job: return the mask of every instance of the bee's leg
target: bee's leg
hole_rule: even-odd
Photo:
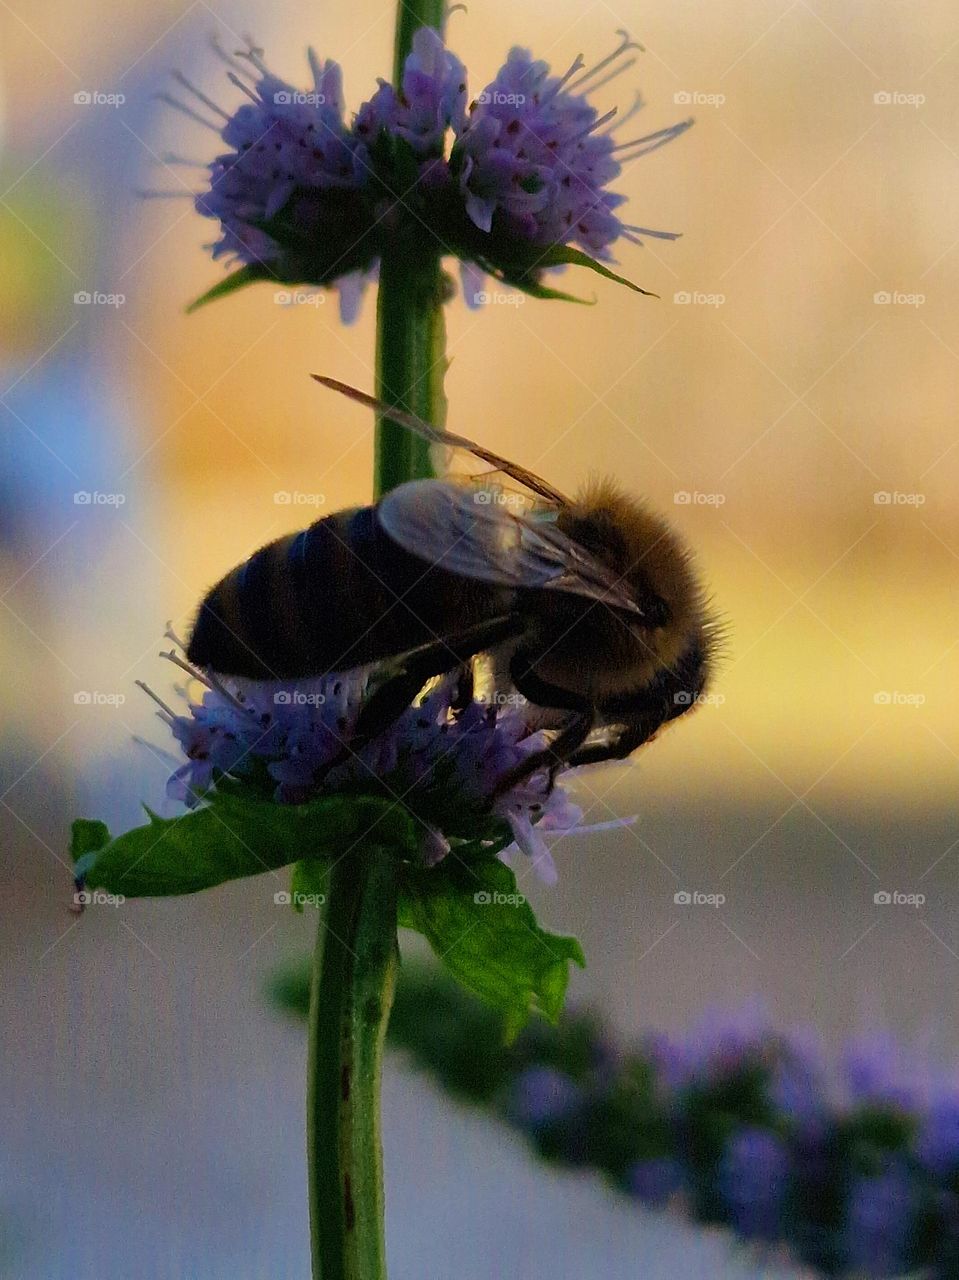
[[[571,768],[587,765],[626,759],[636,750],[654,736],[658,727],[643,719],[628,725],[613,734],[604,742],[598,742],[580,748],[571,754],[567,762]]]
[[[567,724],[549,746],[532,753],[498,780],[492,794],[494,800],[518,785],[533,774],[545,768],[549,769],[549,790],[552,790],[555,774],[574,754],[592,730],[594,722],[594,710],[590,708],[572,716]]]
[[[475,689],[475,674],[472,662],[464,663],[457,674],[455,693],[450,707],[454,711],[463,711],[473,701]]]
[[[514,615],[495,618],[422,646],[399,657],[404,669],[384,682],[373,694],[363,707],[357,721],[355,737],[364,743],[386,730],[412,703],[426,682],[433,676],[446,673],[460,667],[469,667],[473,655],[508,638],[517,631],[517,621]]]

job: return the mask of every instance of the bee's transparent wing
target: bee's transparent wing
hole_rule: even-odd
[[[456,575],[515,588],[553,589],[601,601],[610,606],[642,613],[615,572],[551,524],[525,519],[480,490],[447,481],[426,479],[408,482],[389,492],[377,505],[378,520],[386,532],[403,549]]]

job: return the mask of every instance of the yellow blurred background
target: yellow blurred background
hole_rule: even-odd
[[[950,796],[958,776],[953,669],[959,632],[956,392],[959,387],[957,77],[956,20],[949,4],[771,5],[740,0],[722,8],[692,2],[660,9],[490,4],[452,16],[450,42],[468,61],[474,90],[496,69],[508,37],[564,65],[578,52],[598,60],[621,22],[647,46],[635,70],[603,92],[603,104],[628,103],[635,74],[647,100],[640,128],[657,128],[692,112],[698,124],[683,140],[627,168],[621,182],[633,221],[684,232],[681,241],[624,248],[622,269],[661,297],[647,300],[590,277],[567,278],[596,308],[537,303],[450,308],[450,423],[571,488],[591,470],[612,471],[670,515],[692,542],[729,631],[728,654],[715,685],[720,697],[643,758],[642,789],[668,792],[679,770],[685,786],[748,795],[769,788],[912,806]],[[312,509],[276,505],[275,491],[323,492],[328,510],[368,497],[372,438],[368,416],[333,401],[306,376],[319,369],[364,387],[372,386],[373,296],[355,327],[342,328],[333,305],[280,308],[265,285],[187,319],[182,307],[219,276],[201,247],[213,232],[184,199],[143,203],[105,171],[88,190],[66,160],[84,130],[124,146],[139,186],[183,190],[202,176],[156,163],[167,150],[207,159],[216,140],[163,105],[129,107],[166,54],[229,107],[238,97],[201,41],[208,30],[254,29],[276,71],[297,83],[305,76],[304,34],[343,62],[352,109],[389,60],[390,6],[365,2],[324,12],[289,4],[272,20],[266,10],[159,4],[148,11],[50,5],[24,19],[4,14],[5,178],[0,233],[14,283],[0,337],[12,363],[41,371],[49,344],[97,343],[97,369],[119,389],[126,466],[98,485],[138,490],[107,553],[137,565],[107,628],[98,598],[116,585],[108,565],[93,566],[68,627],[57,609],[56,554],[25,574],[5,602],[15,611],[49,588],[49,626],[28,625],[79,675],[101,688],[155,671],[148,650],[169,615],[184,628],[203,588],[262,541],[310,519]],[[21,622],[9,617],[14,660],[60,679]],[[128,301],[106,317],[73,306],[77,287],[123,293]],[[76,108],[75,91],[126,92],[125,106]],[[32,693],[22,715],[42,743],[64,708],[45,723]],[[111,240],[91,282],[87,265],[103,219]],[[23,449],[43,449],[21,423],[9,423]],[[49,525],[51,543],[78,513],[67,511]],[[115,724],[102,719],[96,737],[111,741]],[[904,496],[877,506],[876,492]]]

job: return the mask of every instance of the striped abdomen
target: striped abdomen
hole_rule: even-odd
[[[187,653],[193,664],[225,674],[263,680],[307,677],[363,665],[433,641],[509,608],[511,593],[444,572],[399,548],[379,526],[374,506],[334,513],[298,533],[272,541],[224,577],[201,603]]]

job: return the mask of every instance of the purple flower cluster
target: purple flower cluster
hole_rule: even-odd
[[[399,87],[383,82],[350,123],[345,120],[340,66],[309,51],[313,85],[303,92],[272,74],[254,46],[231,55],[218,49],[232,82],[249,99],[230,114],[180,75],[177,82],[194,97],[195,106],[165,95],[166,100],[217,132],[227,147],[209,166],[209,183],[195,198],[196,210],[221,224],[212,256],[232,258],[256,278],[339,287],[343,279],[351,313],[359,288],[376,273],[378,259],[401,225],[435,252],[448,253],[521,286],[537,282],[541,254],[556,246],[576,245],[595,258],[610,259],[617,240],[672,235],[623,223],[615,212],[626,199],[608,188],[628,163],[664,144],[687,128],[690,120],[622,143],[615,140],[613,110],[601,116],[589,95],[634,64],[633,44],[623,32],[618,48],[589,71],[578,57],[564,75],[556,76],[527,50],[514,48],[492,82],[469,103],[466,69],[431,28],[418,30]]]
[[[280,804],[299,804],[336,792],[368,792],[395,797],[419,819],[425,832],[423,858],[433,864],[449,853],[451,839],[468,840],[476,834],[493,844],[498,830],[531,860],[535,870],[549,882],[556,876],[544,832],[564,833],[577,828],[582,815],[543,769],[501,794],[493,794],[500,779],[545,743],[545,734],[530,727],[519,707],[472,702],[462,709],[451,707],[456,685],[450,678],[438,680],[422,699],[401,715],[387,731],[367,742],[353,743],[357,718],[375,671],[364,667],[351,672],[292,684],[212,680],[191,669],[188,674],[208,684],[203,696],[179,716],[166,706],[162,713],[186,759],[168,780],[168,797],[193,805],[224,780],[257,788]],[[173,661],[186,666],[174,652]]]
[[[835,1069],[809,1035],[781,1034],[758,1005],[731,1016],[712,1012],[683,1037],[650,1036],[633,1052],[622,1051],[592,1015],[566,1014],[557,1028],[530,1028],[498,1059],[477,1069],[475,1097],[492,1099],[502,1117],[522,1131],[543,1157],[573,1165],[592,1164],[628,1195],[650,1208],[671,1204],[702,1221],[724,1223],[743,1240],[783,1247],[793,1257],[829,1275],[896,1276],[909,1272],[942,1280],[959,1274],[959,1082],[927,1077],[888,1036],[853,1044]],[[467,1062],[478,1037],[496,1042],[494,1026],[479,1034],[476,1011],[448,1007],[453,995],[438,995],[439,978],[419,978],[406,1019],[408,1049],[462,1093]],[[417,1038],[418,1007],[437,1002],[446,1008],[445,1037]],[[462,1027],[463,1046],[456,1043],[454,1027]]]

